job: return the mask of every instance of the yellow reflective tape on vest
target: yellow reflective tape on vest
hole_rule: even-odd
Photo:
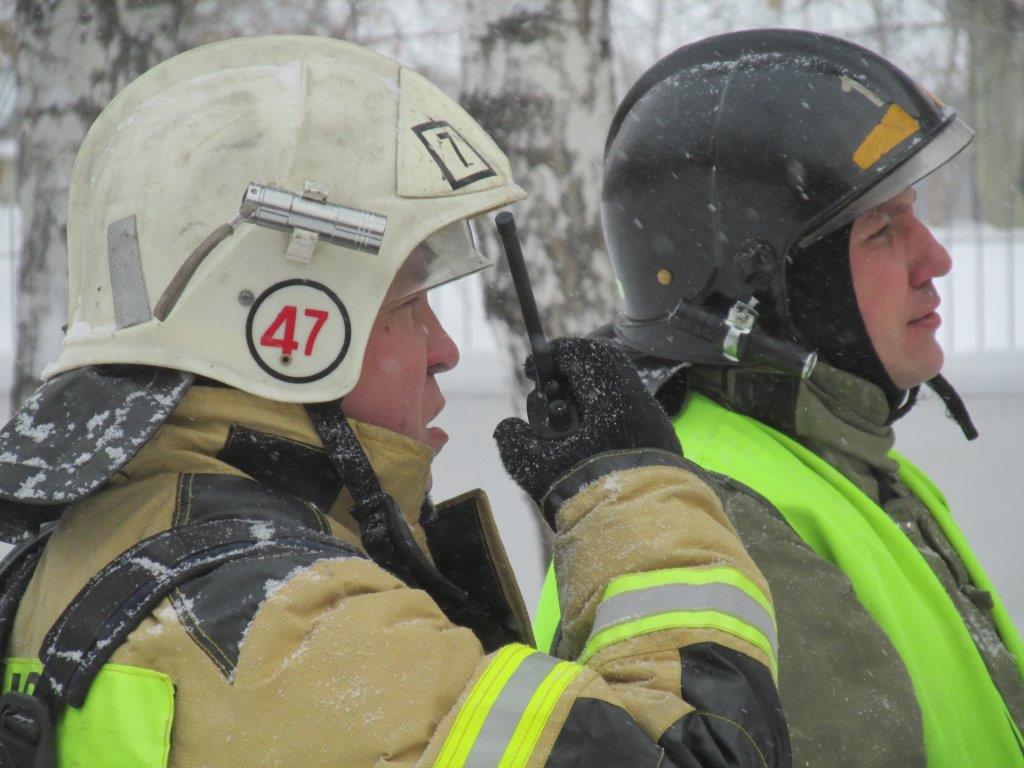
[[[109,663],[103,666],[92,683],[83,707],[79,709],[68,707],[64,709],[57,724],[57,763],[60,767],[102,765],[106,768],[167,768],[174,711],[174,687],[169,676],[149,669]],[[36,659],[10,658],[5,661],[3,692],[14,690],[31,693],[42,670],[42,664]]]
[[[532,623],[536,647],[543,652],[550,653],[555,653],[554,643],[561,619],[557,587],[557,583],[553,561],[549,563],[536,613]]]
[[[627,575],[615,579],[608,585],[580,660],[585,662],[599,651],[621,641],[644,634],[670,629],[691,628],[717,629],[743,639],[761,650],[768,659],[773,675],[777,675],[778,642],[774,611],[770,602],[758,585],[736,570],[728,567],[682,568]]]
[[[474,685],[458,714],[435,763],[435,768],[518,768],[526,765],[556,705],[570,684],[583,669],[578,665],[558,660],[522,645],[509,645],[499,651]]]

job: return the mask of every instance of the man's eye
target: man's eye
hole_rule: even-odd
[[[883,238],[887,238],[891,234],[892,228],[891,224],[886,224],[871,234],[868,238],[868,240],[873,240]]]

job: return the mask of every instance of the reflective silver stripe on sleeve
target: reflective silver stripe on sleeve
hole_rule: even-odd
[[[499,765],[526,708],[540,684],[560,661],[543,653],[534,653],[525,659],[505,685],[489,711],[486,719],[464,764],[464,768],[494,768]]]
[[[762,632],[768,640],[777,658],[778,654],[777,633],[773,619],[763,606],[739,588],[723,583],[699,584],[670,584],[622,593],[606,600],[599,606],[591,634],[591,638],[607,628],[626,622],[672,612],[713,611],[735,617]]]

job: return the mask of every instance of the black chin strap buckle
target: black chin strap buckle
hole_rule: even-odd
[[[54,726],[49,708],[43,700],[32,695],[11,690],[0,697],[0,768],[56,768],[56,743]]]
[[[744,301],[736,301],[726,314],[711,310],[693,301],[681,300],[668,318],[668,324],[684,332],[715,344],[724,360],[742,365],[764,365],[785,375],[803,380],[810,377],[817,363],[817,351],[808,351],[797,344],[775,336],[758,326],[757,300],[752,297]]]
[[[360,537],[367,552],[374,561],[407,583],[422,586],[424,574],[433,571],[431,565],[415,541],[404,517],[392,498],[384,491],[362,447],[343,414],[340,400],[318,404],[307,404],[306,409],[323,443],[340,481],[348,488],[354,503],[352,514],[358,524]]]
[[[393,499],[382,491],[356,503],[351,512],[358,524],[360,537],[367,552],[373,560],[404,581],[415,580],[415,575],[410,560],[425,560],[422,555],[403,516]]]

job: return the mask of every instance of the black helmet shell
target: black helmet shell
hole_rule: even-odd
[[[617,110],[606,143],[602,214],[606,240],[624,300],[624,312],[615,323],[616,335],[639,350],[689,362],[726,363],[714,343],[685,332],[669,321],[681,301],[723,314],[736,302],[757,298],[762,328],[785,338],[793,337],[787,316],[785,268],[787,253],[808,245],[922,178],[961,150],[974,135],[956,114],[882,57],[848,41],[821,34],[794,30],[749,30],[709,38],[681,48],[657,63],[636,82]]]

